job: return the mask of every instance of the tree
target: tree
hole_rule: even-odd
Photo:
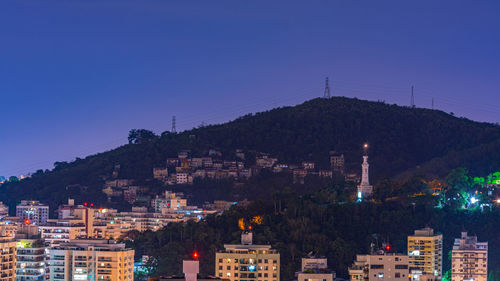
[[[467,199],[467,195],[473,185],[472,181],[468,175],[467,169],[463,168],[458,168],[451,171],[446,178],[447,185],[447,189],[445,193],[446,204],[456,208],[465,206]]]
[[[13,176],[9,177],[9,182],[19,182],[19,180],[16,176]]]
[[[128,138],[129,144],[138,144],[147,142],[159,137],[156,135],[151,131],[143,129],[131,129],[129,133]]]

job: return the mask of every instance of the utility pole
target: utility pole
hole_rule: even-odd
[[[326,98],[330,98],[331,96],[329,84],[329,80],[327,76],[326,78],[325,85],[324,96],[322,97]]]

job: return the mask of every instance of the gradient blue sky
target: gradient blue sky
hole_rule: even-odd
[[[480,121],[500,122],[500,1],[401,1],[332,1],[211,1],[85,0],[79,1],[1,0],[0,7],[0,175],[8,176],[31,172],[39,168],[51,168],[53,163],[104,151],[125,143],[128,131],[133,128],[146,128],[158,133],[170,129],[172,116],[177,115],[178,130],[188,129],[201,123],[220,123],[246,113],[265,110],[276,106],[293,105],[322,95],[325,76],[331,77],[332,94],[409,105],[409,85],[415,85],[415,105],[429,108],[434,97],[436,108]]]

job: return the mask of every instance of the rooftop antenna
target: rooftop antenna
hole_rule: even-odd
[[[324,96],[322,97],[326,98],[330,98],[331,96],[329,84],[329,80],[327,76],[326,78],[325,85]]]
[[[414,97],[414,87],[412,84],[411,89],[411,107],[414,108],[415,108]]]
[[[432,98],[432,109],[434,109],[434,98]]]
[[[172,118],[172,127],[171,131],[172,133],[176,133],[176,117],[175,114]]]

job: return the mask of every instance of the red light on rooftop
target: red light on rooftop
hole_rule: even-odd
[[[386,252],[387,251],[390,251],[391,249],[391,247],[388,243],[385,247]]]
[[[31,222],[28,218],[24,220],[24,223],[27,225],[29,225]]]
[[[95,205],[92,203],[89,205],[92,207]]]
[[[192,255],[193,259],[196,259],[196,261],[199,257],[199,255],[197,251],[194,251]]]
[[[86,202],[85,201],[84,206],[87,206],[89,204]]]

